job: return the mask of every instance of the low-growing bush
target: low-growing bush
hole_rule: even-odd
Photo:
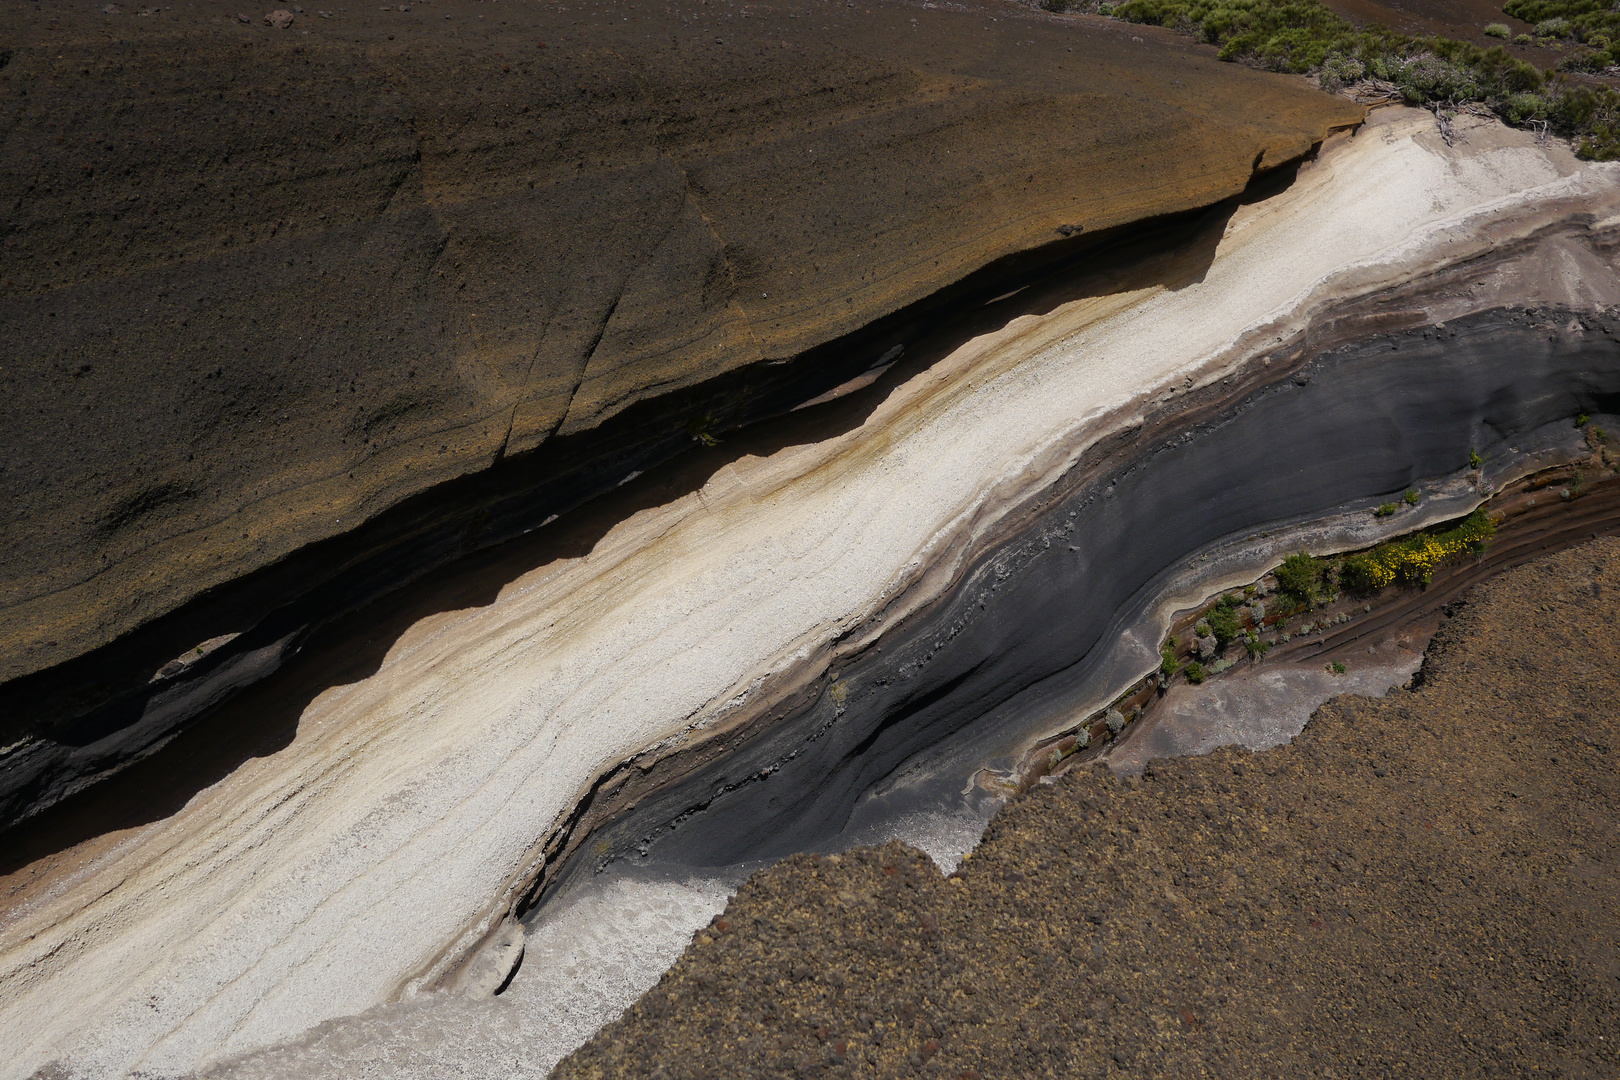
[[[1509,27],[1504,24],[1488,24],[1483,31],[1485,35],[1506,40],[1510,37],[1511,31]]]
[[[1575,139],[1580,155],[1600,160],[1620,159],[1620,93],[1608,86],[1572,85],[1559,75],[1550,79],[1534,65],[1510,55],[1501,44],[1486,48],[1444,37],[1407,35],[1383,27],[1355,25],[1316,0],[1131,0],[1116,7],[1100,6],[1099,11],[1128,21],[1165,26],[1218,46],[1220,58],[1272,70],[1317,74],[1321,87],[1331,93],[1368,76],[1394,83],[1409,103],[1439,106],[1484,102],[1511,124],[1543,121]],[[1620,12],[1598,0],[1510,0],[1505,12],[1536,24],[1540,33],[1583,43],[1565,62],[1582,70],[1597,72],[1620,62]],[[1509,33],[1505,24],[1492,24],[1487,32],[1500,39]],[[1521,34],[1516,43],[1534,40]]]
[[[1403,497],[1405,502],[1409,505],[1417,505],[1421,497],[1420,492],[1416,489],[1409,489]]]
[[[1193,661],[1186,664],[1185,673],[1188,682],[1195,685],[1200,684],[1206,679],[1206,673],[1204,667],[1198,661]]]
[[[1340,570],[1340,583],[1355,593],[1368,594],[1392,584],[1425,585],[1431,581],[1434,569],[1449,559],[1462,555],[1484,551],[1494,533],[1494,523],[1481,507],[1453,528],[1428,532],[1383,544],[1371,550],[1345,559]]]
[[[1237,637],[1241,630],[1239,621],[1234,611],[1234,606],[1230,597],[1223,597],[1210,611],[1206,617],[1210,633],[1214,635],[1218,644],[1223,647]]]
[[[1323,580],[1326,567],[1323,562],[1302,551],[1286,558],[1274,572],[1280,591],[1290,598],[1305,606],[1314,602]]]
[[[1385,502],[1377,506],[1374,511],[1375,516],[1381,518],[1392,516],[1397,511],[1397,505],[1393,502]]]

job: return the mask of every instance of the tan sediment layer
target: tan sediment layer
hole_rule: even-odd
[[[305,711],[291,746],[246,764],[173,815],[13,893],[0,943],[0,1039],[13,1050],[2,1075],[21,1077],[52,1058],[93,1074],[177,1070],[274,1041],[436,980],[505,916],[537,871],[546,839],[597,777],[633,756],[645,763],[759,714],[946,587],[964,561],[1095,441],[1273,348],[1291,348],[1316,311],[1499,250],[1532,259],[1545,245],[1521,243],[1562,222],[1529,292],[1577,305],[1614,283],[1588,271],[1580,253],[1620,219],[1615,168],[1581,165],[1559,146],[1482,123],[1448,149],[1425,113],[1392,109],[1328,149],[1284,194],[1234,213],[1214,260],[1194,283],[1092,295],[978,338],[897,388],[847,435],[727,466],[696,494],[630,517],[585,555],[539,567],[510,584],[490,606],[425,619],[398,640],[374,677],[326,692]],[[1488,288],[1449,301],[1457,312],[1497,302]]]
[[[1098,230],[1235,196],[1259,167],[1292,159],[1362,112],[1289,78],[1243,70],[1169,33],[1065,21],[1000,2],[926,10],[899,2],[664,6],[623,13],[540,4],[438,3],[299,13],[285,32],[209,7],[61,4],[0,10],[0,380],[0,499],[9,515],[0,557],[0,682],[61,663],[423,491],[559,437],[593,429],[628,406],[837,340],[1001,258],[1064,242],[1061,226]],[[245,629],[281,598],[244,591],[197,639]],[[680,431],[687,417],[658,416],[651,437]]]
[[[936,1076],[985,1080],[1114,1075],[1178,1078],[1612,1076],[1620,1071],[1620,903],[1620,770],[1620,649],[1611,628],[1620,616],[1620,540],[1605,538],[1521,566],[1479,587],[1427,652],[1422,686],[1376,699],[1343,696],[1320,708],[1294,743],[1257,754],[1227,748],[1205,757],[1153,762],[1141,779],[1119,781],[1104,767],[1077,770],[1007,806],[962,868],[944,879],[927,858],[898,844],[823,859],[800,855],[754,876],[656,987],[552,1073],[557,1080],[805,1074],[839,1077]]]

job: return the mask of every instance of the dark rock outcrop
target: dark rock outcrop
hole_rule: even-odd
[[[947,596],[886,636],[882,646],[841,660],[836,683],[821,682],[727,755],[679,779],[675,760],[636,769],[620,797],[589,808],[590,856],[577,855],[556,880],[572,883],[617,859],[702,867],[736,865],[846,846],[880,820],[918,811],[972,812],[980,793],[960,794],[977,767],[1057,725],[1085,686],[1126,684],[1145,675],[1157,642],[1147,642],[1138,657],[1116,646],[1124,636],[1136,637],[1158,602],[1163,582],[1210,544],[1327,514],[1362,499],[1367,506],[1420,482],[1466,470],[1471,446],[1505,467],[1522,443],[1579,438],[1569,419],[1578,413],[1620,412],[1620,349],[1604,316],[1586,330],[1571,313],[1497,310],[1431,327],[1335,343],[1294,370],[1259,359],[1246,375],[1207,389],[1204,401],[1167,407],[1104,454],[1082,461],[1005,542],[978,557]],[[583,850],[587,827],[568,839]],[[1592,528],[1613,529],[1612,511]]]

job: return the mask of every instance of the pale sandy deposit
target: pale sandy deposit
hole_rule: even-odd
[[[859,428],[827,441],[736,462],[697,493],[622,521],[585,556],[533,568],[487,606],[428,618],[399,639],[376,675],[315,699],[285,750],[245,764],[168,819],[141,828],[8,912],[0,936],[0,1077],[25,1077],[53,1059],[86,1076],[178,1073],[293,1037],[319,1023],[409,995],[446,972],[509,910],[547,835],[602,770],[655,746],[672,746],[826,668],[833,640],[864,641],[938,591],[1009,510],[1063,471],[1097,437],[1129,423],[1145,406],[1212,379],[1299,331],[1325,302],[1407,281],[1554,222],[1589,216],[1596,229],[1620,223],[1620,167],[1578,163],[1563,146],[1478,121],[1454,149],[1443,145],[1426,111],[1380,110],[1356,136],[1335,139],[1283,194],[1237,211],[1203,280],[1175,291],[1158,288],[1082,300],[974,340],[892,392]],[[1580,300],[1580,260],[1572,255],[1565,299]]]

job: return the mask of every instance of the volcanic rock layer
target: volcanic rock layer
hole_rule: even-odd
[[[1156,666],[1165,596],[1186,596],[1186,580],[1218,583],[1247,561],[1274,564],[1301,545],[1322,549],[1363,546],[1383,532],[1414,527],[1412,514],[1381,528],[1372,507],[1390,495],[1420,486],[1429,493],[1420,521],[1458,516],[1525,460],[1558,461],[1587,451],[1573,416],[1620,412],[1620,311],[1619,307],[1585,318],[1552,308],[1532,317],[1503,310],[1449,320],[1442,331],[1402,331],[1330,350],[1290,371],[1261,367],[1268,384],[1244,396],[1224,387],[1199,410],[1169,409],[1115,443],[1108,457],[1078,466],[1041,500],[1034,520],[969,566],[948,596],[864,649],[847,651],[815,700],[678,785],[632,796],[637,811],[590,841],[596,867],[630,850],[687,866],[735,864],[842,846],[837,839],[921,804],[938,807],[984,762],[1004,758],[1030,737],[1087,712]],[[1235,536],[1249,541],[1213,560],[1187,560]],[[1477,485],[1466,480],[1471,450],[1490,462]],[[1350,522],[1318,520],[1348,509]]]
[[[1226,66],[1169,35],[1078,25],[1007,4],[922,10],[901,3],[597,8],[463,1],[299,14],[282,30],[209,9],[141,9],[83,2],[0,12],[0,333],[6,349],[0,412],[0,498],[7,515],[0,580],[0,747],[47,742],[0,778],[8,821],[138,756],[297,648],[312,628],[465,553],[522,533],[700,440],[812,399],[871,369],[940,313],[1006,293],[1052,265],[1081,258],[1121,226],[1199,209],[1239,194],[1255,173],[1295,158],[1362,113],[1292,81]]]
[[[1472,446],[1488,458],[1484,482],[1559,444],[1537,430],[1579,410],[1615,409],[1614,257],[1620,198],[1614,167],[1583,165],[1554,145],[1480,121],[1449,147],[1426,113],[1387,109],[1354,136],[1337,136],[1287,184],[1222,209],[1180,248],[1040,284],[988,311],[981,331],[937,355],[912,356],[863,391],[804,414],[780,441],[742,435],[715,449],[698,490],[642,507],[580,545],[532,560],[471,606],[424,617],[390,640],[375,670],[306,698],[273,678],[220,713],[235,724],[295,702],[296,727],[284,744],[189,794],[176,812],[42,855],[8,877],[9,914],[0,937],[0,1029],[16,1076],[51,1060],[92,1075],[180,1072],[432,986],[465,986],[479,945],[510,942],[513,916],[569,866],[637,847],[635,823],[695,804],[738,761],[779,762],[784,738],[811,747],[793,762],[849,761],[830,802],[809,808],[804,841],[840,826],[850,803],[913,763],[895,751],[973,719],[1058,726],[1114,678],[1088,656],[1153,657],[1152,610],[1136,642],[1108,640],[1107,626],[1172,579],[1153,579],[1208,542],[1245,542],[1255,526],[1308,527],[1302,519],[1460,468]],[[734,793],[798,796],[805,781],[784,770]],[[1265,562],[1254,550],[1186,580],[1188,589]],[[1160,514],[1169,540],[1119,547],[1116,538],[1152,528]],[[1194,503],[1199,476],[1244,482]],[[1091,582],[1084,601],[1057,602],[1069,577]],[[1012,602],[974,610],[997,580]],[[1066,671],[1075,683],[1047,696],[1040,680]],[[1072,508],[1087,530],[1055,537]],[[773,851],[742,834],[736,851]]]

